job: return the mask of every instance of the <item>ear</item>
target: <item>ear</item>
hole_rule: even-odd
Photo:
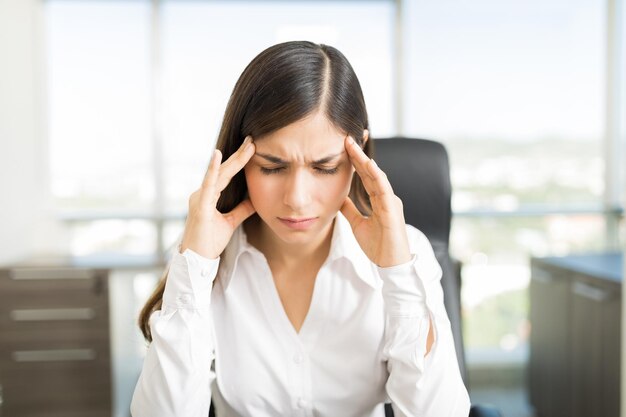
[[[364,146],[367,142],[369,138],[369,131],[366,129],[364,129],[363,134],[363,144]]]

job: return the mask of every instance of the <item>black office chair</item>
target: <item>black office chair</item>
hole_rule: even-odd
[[[449,240],[451,221],[451,188],[449,164],[447,151],[442,144],[431,140],[396,137],[394,138],[374,139],[374,159],[386,174],[396,195],[400,197],[403,202],[405,221],[419,229],[427,236],[433,247],[435,255],[443,270],[443,274],[441,282],[444,294],[444,302],[451,324],[460,372],[467,387],[468,381],[462,335],[461,304],[460,299],[460,263],[452,260],[449,254]],[[470,413],[470,417],[501,417],[499,411],[491,407],[474,405]],[[394,416],[388,404],[386,408],[386,417]]]

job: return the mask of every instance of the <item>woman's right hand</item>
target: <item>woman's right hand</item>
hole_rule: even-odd
[[[223,214],[215,208],[220,195],[234,176],[244,167],[254,154],[255,148],[252,137],[248,136],[237,151],[230,156],[227,161],[221,164],[222,153],[216,149],[206,172],[201,188],[192,193],[189,199],[189,211],[180,248],[180,254],[188,248],[208,259],[214,259],[218,258],[228,243],[235,229],[246,219],[256,211],[248,198],[239,203],[231,212]]]

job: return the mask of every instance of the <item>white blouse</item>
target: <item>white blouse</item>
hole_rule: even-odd
[[[218,417],[254,416],[384,417],[383,402],[391,402],[396,416],[468,417],[470,405],[468,394],[460,375],[449,319],[445,310],[440,280],[442,273],[427,237],[413,226],[406,225],[413,260],[401,265],[381,268],[372,263],[361,250],[345,217],[339,211],[334,224],[329,255],[317,275],[309,311],[299,332],[295,331],[283,308],[264,254],[248,243],[243,226],[238,227],[221,257],[214,260],[207,259],[188,249],[172,257],[161,309],[150,316],[152,338],[131,403],[131,414],[135,417],[207,417],[212,398]],[[430,316],[436,341],[425,357]]]

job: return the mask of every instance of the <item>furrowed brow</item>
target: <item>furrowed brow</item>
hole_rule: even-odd
[[[288,162],[276,156],[257,152],[256,155],[257,155],[273,163],[280,164],[288,164]],[[326,164],[344,153],[342,152],[336,154],[330,155],[320,159],[312,162],[314,164]]]
[[[276,156],[271,155],[269,154],[265,154],[257,152],[257,153],[254,154],[257,155],[271,162],[278,164],[286,164],[287,162]]]
[[[312,162],[315,164],[324,164],[329,162],[342,155],[345,152],[341,152],[339,153],[330,155],[315,161]]]

